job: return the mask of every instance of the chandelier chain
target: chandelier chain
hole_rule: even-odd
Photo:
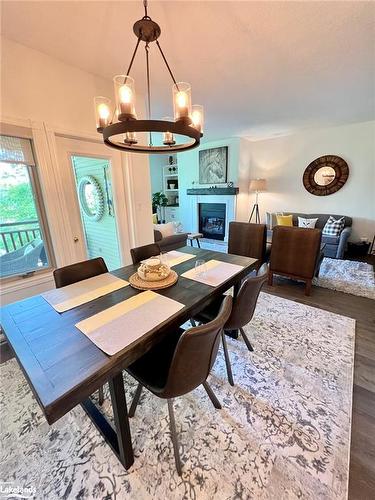
[[[150,79],[150,75],[149,54],[149,44],[148,42],[145,44],[146,62],[147,86],[147,108],[148,118],[150,121],[151,117],[151,100]],[[150,131],[149,138],[149,145],[152,146],[152,134]]]
[[[148,6],[148,2],[147,0],[143,0],[143,2],[145,13],[145,17],[148,17],[148,12],[147,10]]]

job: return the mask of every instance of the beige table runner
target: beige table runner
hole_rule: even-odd
[[[243,268],[243,266],[216,260],[211,260],[206,263],[202,265],[195,269],[192,269],[182,274],[181,276],[198,282],[212,286],[217,286],[221,284],[234,275],[240,272]]]
[[[117,277],[110,273],[106,273],[60,288],[43,293],[42,296],[57,312],[63,312],[71,309],[129,285],[130,283]]]
[[[158,294],[152,291],[145,291],[74,325],[91,340],[96,345],[107,354],[112,355],[117,353],[185,307],[183,304]]]

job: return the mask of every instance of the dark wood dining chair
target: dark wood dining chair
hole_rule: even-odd
[[[171,434],[177,471],[181,476],[181,463],[173,407],[173,398],[187,394],[202,384],[215,408],[220,409],[221,405],[207,382],[207,378],[216,359],[222,329],[229,317],[232,309],[232,297],[227,296],[223,300],[217,317],[211,322],[185,331],[180,329],[176,334],[171,334],[126,369],[139,383],[129,411],[129,417],[133,417],[143,388],[144,387],[161,399],[167,399]]]
[[[274,274],[288,277],[295,280],[300,280],[305,282],[305,295],[310,295],[313,277],[318,273],[318,269],[323,257],[321,250],[321,241],[322,233],[321,229],[315,228],[307,228],[280,226],[276,226],[273,230],[268,283],[272,287]]]
[[[104,260],[101,256],[96,258],[76,263],[70,265],[55,269],[53,273],[56,288],[59,288],[73,284],[83,280],[91,278],[108,272],[108,269]],[[102,405],[104,401],[104,395],[103,386],[98,389],[99,395],[99,404]]]
[[[232,311],[230,316],[224,326],[222,334],[222,342],[229,384],[234,385],[233,376],[225,333],[226,331],[239,330],[249,351],[253,351],[253,348],[243,328],[246,325],[252,320],[261,288],[267,280],[268,276],[268,266],[265,262],[258,271],[256,276],[250,276],[243,281],[236,297],[234,298]],[[220,302],[214,301],[193,320],[204,324],[215,316],[220,306]]]
[[[134,248],[133,247],[130,251],[133,264],[136,264],[142,261],[151,257],[160,255],[161,251],[159,245],[156,243],[152,243],[150,244]]]
[[[229,222],[228,253],[248,257],[254,258],[259,260],[259,266],[265,261],[266,245],[266,239],[267,233],[265,224],[259,224],[243,222]]]

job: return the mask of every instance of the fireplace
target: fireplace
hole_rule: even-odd
[[[199,203],[199,232],[202,233],[205,238],[220,240],[224,240],[225,236],[226,216],[226,203]]]

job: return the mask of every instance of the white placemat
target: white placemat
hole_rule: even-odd
[[[171,267],[172,267],[179,264],[194,258],[196,258],[196,255],[191,254],[173,250],[163,254],[163,261]]]
[[[212,286],[217,286],[221,284],[234,275],[243,270],[243,266],[216,260],[213,259],[202,265],[197,268],[192,269],[182,274],[181,276],[198,282]]]
[[[63,312],[71,309],[129,285],[130,283],[117,277],[110,273],[106,273],[63,287],[43,293],[42,296],[57,312]]]
[[[145,291],[74,325],[91,340],[96,345],[107,354],[112,355],[117,353],[185,307],[183,304],[158,294],[152,291]]]

